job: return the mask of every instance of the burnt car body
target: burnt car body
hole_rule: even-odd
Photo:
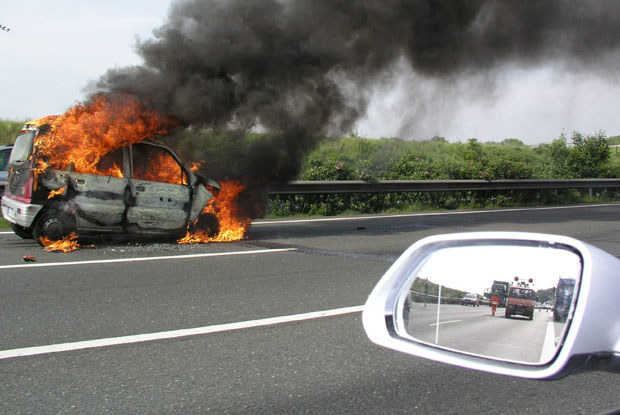
[[[0,146],[0,194],[4,193],[5,186],[7,182],[9,166],[9,159],[13,145],[7,145],[5,146]]]
[[[102,156],[96,166],[110,174],[89,174],[72,171],[71,165],[67,170],[46,169],[40,174],[36,174],[39,155],[33,141],[41,131],[37,128],[25,126],[15,143],[9,162],[10,169],[6,193],[2,199],[2,212],[16,234],[23,238],[34,238],[39,241],[42,236],[56,240],[74,231],[78,236],[111,232],[131,235],[180,237],[194,223],[213,195],[207,186],[212,190],[220,188],[217,182],[193,173],[171,149],[161,142],[149,141],[125,146]]]

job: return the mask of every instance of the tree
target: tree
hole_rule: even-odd
[[[500,144],[510,146],[523,146],[524,144],[522,141],[516,138],[506,138],[508,139],[504,139]]]
[[[577,132],[573,133],[571,138],[573,146],[569,151],[566,160],[566,165],[567,169],[572,176],[578,178],[596,178],[607,177],[609,169],[610,148],[605,134],[601,130],[593,135],[585,136],[581,133]]]

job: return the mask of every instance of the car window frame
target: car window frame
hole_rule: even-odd
[[[157,181],[153,183],[164,183],[174,185],[191,186],[190,178],[191,176],[189,170],[183,161],[170,149],[165,146],[160,145],[156,143],[147,141],[127,146],[127,172],[128,176],[127,177],[133,180],[139,180],[150,181],[135,177],[134,158],[134,151],[133,147],[136,145],[143,145],[155,147],[160,149],[167,153],[178,164],[181,169],[181,183],[170,183]]]

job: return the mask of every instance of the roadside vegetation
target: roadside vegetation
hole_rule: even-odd
[[[15,139],[25,122],[26,121],[16,121],[0,120],[0,146],[6,145],[14,143]]]
[[[326,140],[306,158],[298,176],[298,180],[468,180],[610,178],[620,177],[620,155],[614,145],[620,142],[620,137],[608,137],[602,131],[591,135],[575,132],[569,136],[562,135],[550,143],[532,147],[512,138],[497,142],[480,142],[476,139],[452,143],[439,136],[425,141],[408,141],[397,139],[367,139],[354,136]],[[280,196],[271,198],[268,210],[269,216],[308,215],[326,215],[450,209],[569,204],[573,203],[616,200],[620,199],[620,189],[603,189],[590,195],[587,191],[568,190],[436,192],[373,194],[313,195]]]

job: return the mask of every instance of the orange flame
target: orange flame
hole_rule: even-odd
[[[202,160],[198,162],[194,162],[189,165],[190,170],[195,173],[196,172],[198,171],[205,162],[206,161]]]
[[[57,190],[53,190],[49,192],[47,199],[51,199],[58,195],[60,195],[64,193],[65,189],[65,187],[61,187],[61,188]]]
[[[242,240],[250,224],[250,219],[242,215],[238,207],[238,195],[245,189],[244,185],[236,181],[226,181],[221,183],[221,187],[218,193],[203,210],[200,214],[213,214],[217,217],[219,224],[219,230],[216,235],[211,236],[205,231],[199,229],[193,232],[187,232],[185,236],[178,241],[179,244],[191,244],[217,242],[229,242]]]
[[[71,252],[77,250],[80,246],[77,241],[78,236],[72,233],[70,235],[56,241],[53,241],[45,237],[41,237],[40,240],[41,244],[46,248],[43,249],[47,252],[60,252],[64,253]]]
[[[134,177],[144,180],[156,182],[160,182],[174,184],[187,184],[186,176],[181,174],[181,171],[178,163],[167,153],[159,153],[152,156],[154,158],[148,164],[151,168],[156,166],[158,168],[145,171],[134,168]]]
[[[145,139],[166,133],[177,126],[172,120],[146,108],[136,99],[130,96],[118,96],[111,100],[102,95],[95,95],[91,101],[85,104],[78,104],[61,116],[50,116],[29,122],[32,126],[50,125],[51,129],[48,133],[37,137],[35,145],[40,156],[37,173],[43,173],[48,167],[65,170],[72,164],[74,171],[81,173],[110,175],[122,177],[122,172],[117,166],[102,171],[98,163],[102,156],[124,146],[141,142]]]

